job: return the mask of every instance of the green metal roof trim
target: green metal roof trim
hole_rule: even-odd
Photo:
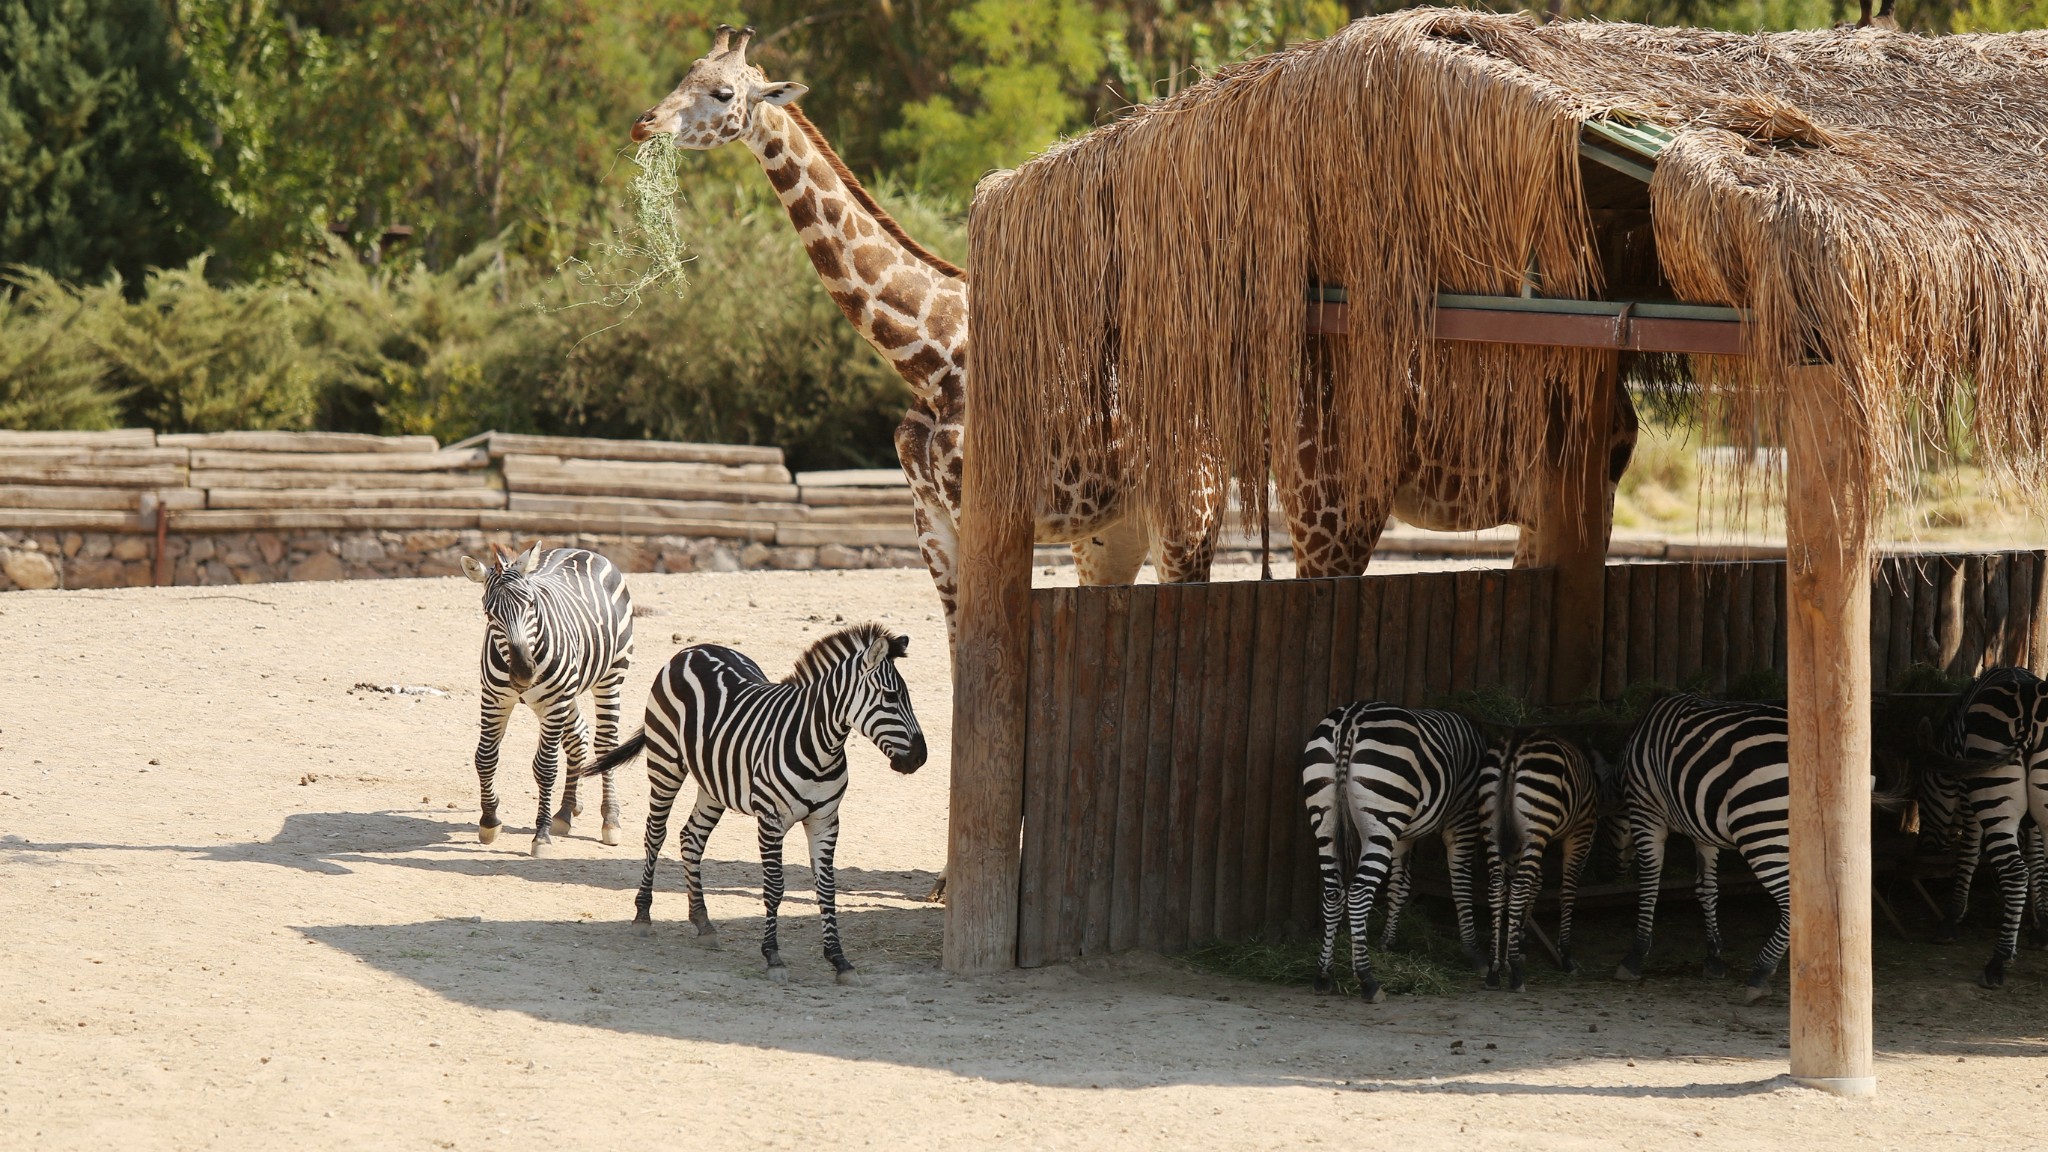
[[[1644,124],[1628,124],[1608,118],[1584,121],[1578,150],[1581,156],[1647,184],[1654,174],[1654,164],[1661,153],[1675,138],[1675,131],[1660,126]]]

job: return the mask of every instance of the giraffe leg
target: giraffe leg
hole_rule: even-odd
[[[1134,583],[1147,555],[1150,542],[1149,526],[1143,517],[1133,513],[1087,538],[1071,543],[1080,584],[1088,586],[1123,585]]]

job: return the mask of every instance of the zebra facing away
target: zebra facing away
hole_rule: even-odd
[[[487,625],[481,660],[481,732],[474,759],[481,792],[480,843],[493,843],[501,826],[495,778],[501,744],[515,706],[525,702],[540,721],[541,735],[533,766],[540,797],[531,855],[548,855],[555,835],[568,835],[573,816],[580,812],[576,781],[593,743],[577,699],[585,690],[594,693],[596,716],[595,752],[601,756],[616,744],[620,709],[620,690],[632,654],[632,603],[623,575],[607,559],[589,551],[567,548],[541,552],[538,541],[517,556],[498,545],[495,563],[487,565],[465,555],[460,563],[470,579],[484,585],[483,602]],[[611,773],[604,774],[601,842],[617,844],[621,813]],[[564,750],[568,761],[560,809],[550,819],[549,806]]]
[[[842,984],[855,982],[854,967],[844,956],[838,932],[833,858],[839,829],[838,812],[848,781],[845,743],[855,729],[875,744],[898,773],[915,772],[926,760],[926,743],[895,661],[907,652],[908,638],[866,623],[822,637],[801,656],[792,675],[780,683],[769,681],[755,662],[735,650],[709,644],[682,649],[661,671],[650,690],[643,729],[584,772],[608,772],[646,750],[651,787],[643,868],[634,917],[643,934],[649,933],[656,864],[665,840],[669,814],[686,775],[698,785],[693,812],[680,837],[690,919],[700,935],[715,935],[703,894],[701,863],[707,840],[724,813],[731,808],[756,819],[764,883],[765,924],[762,947],[771,980],[787,979],[776,934],[783,891],[782,846],[788,831],[802,823],[809,845],[823,930],[824,952]]]
[[[1934,749],[1938,756],[1931,792],[1959,794],[1954,822],[1959,832],[1958,875],[1951,903],[1951,932],[1960,918],[1979,850],[1992,867],[2003,897],[2003,915],[1997,943],[1979,979],[1983,987],[2003,986],[2006,966],[2016,958],[2020,929],[2035,871],[2034,833],[2023,827],[2030,817],[2037,828],[2048,826],[2048,685],[2025,668],[2002,667],[1984,671],[1958,698],[1938,732]]]
[[[1385,703],[1357,702],[1335,710],[1319,722],[1305,748],[1302,775],[1304,799],[1315,838],[1322,879],[1323,939],[1315,988],[1320,994],[1332,990],[1330,976],[1339,919],[1348,912],[1353,968],[1367,1002],[1383,1002],[1386,993],[1373,975],[1367,947],[1367,925],[1374,901],[1384,885],[1387,907],[1381,947],[1390,947],[1409,886],[1409,853],[1415,843],[1432,834],[1441,835],[1446,846],[1460,937],[1468,959],[1481,971],[1472,906],[1474,876],[1481,838],[1475,802],[1482,740],[1470,721],[1452,712],[1404,709]]]
[[[1490,746],[1481,762],[1478,789],[1479,818],[1485,837],[1489,869],[1489,903],[1493,925],[1493,954],[1486,985],[1497,988],[1504,978],[1510,991],[1524,990],[1523,935],[1541,885],[1543,855],[1551,843],[1562,843],[1559,949],[1564,972],[1578,971],[1571,955],[1573,911],[1581,873],[1594,845],[1599,825],[1599,780],[1585,753],[1574,743],[1551,731],[1519,731]]]
[[[1674,831],[1693,840],[1698,852],[1698,894],[1708,937],[1704,975],[1715,979],[1725,974],[1718,914],[1718,858],[1724,849],[1738,852],[1779,906],[1779,922],[1753,964],[1744,995],[1752,1003],[1768,994],[1770,979],[1786,952],[1790,929],[1788,855],[1787,712],[1777,704],[1714,702],[1683,693],[1655,701],[1628,739],[1625,754],[1625,788],[1630,832],[1635,847],[1639,901],[1635,940],[1614,976],[1627,982],[1639,979],[1649,948],[1668,835]]]

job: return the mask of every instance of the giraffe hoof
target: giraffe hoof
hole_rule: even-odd
[[[550,841],[536,839],[533,843],[530,850],[530,856],[534,858],[546,858],[555,854],[555,845]]]
[[[601,842],[608,846],[616,846],[620,839],[620,829],[618,825],[604,825],[601,832]]]
[[[567,818],[557,816],[550,823],[550,834],[557,836],[565,836],[569,834],[571,829],[571,821]]]
[[[860,986],[862,981],[857,971],[850,967],[838,972],[835,977],[836,983],[842,986]]]
[[[478,843],[486,845],[493,843],[497,837],[501,825],[480,825],[478,831]]]

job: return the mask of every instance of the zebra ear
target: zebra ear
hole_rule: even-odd
[[[886,636],[876,636],[863,653],[861,660],[861,670],[863,674],[873,672],[891,655],[892,645],[890,638]]]
[[[460,558],[463,571],[470,580],[479,583],[485,583],[488,579],[488,573],[485,565],[470,556],[465,555]]]
[[[540,557],[540,547],[541,541],[537,539],[518,559],[518,568],[521,574],[529,575],[537,568]]]
[[[907,653],[909,642],[909,636],[895,636],[891,642],[891,658],[903,658]]]

